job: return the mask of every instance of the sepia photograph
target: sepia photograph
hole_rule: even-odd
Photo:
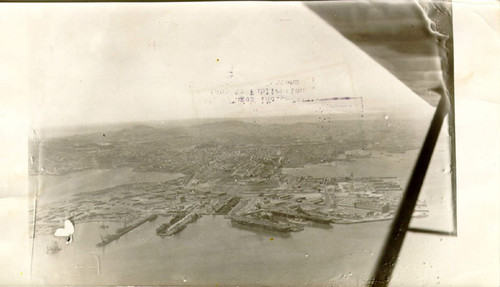
[[[309,2],[51,3],[22,6],[11,4],[6,11],[25,15],[30,72],[26,163],[28,262],[26,266],[30,284],[45,286],[113,286],[117,285],[178,286],[403,286],[440,285],[440,269],[424,271],[421,279],[410,278],[411,268],[398,273],[398,255],[419,253],[419,247],[409,247],[415,235],[450,241],[458,236],[455,118],[455,49],[452,4],[446,1],[317,1]],[[412,261],[421,268],[433,269],[432,263]],[[457,285],[443,280],[448,287]]]

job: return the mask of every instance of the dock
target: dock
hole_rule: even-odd
[[[188,224],[193,222],[197,220],[199,216],[196,212],[191,212],[183,217],[172,224],[165,230],[159,233],[158,232],[156,233],[162,237],[168,236],[171,236],[178,233],[186,228]]]
[[[105,236],[102,241],[96,244],[97,247],[103,247],[115,240],[117,240],[122,236],[148,221],[152,221],[156,219],[158,215],[155,214],[150,216],[131,225],[117,229],[115,233],[110,235]]]
[[[275,207],[276,208],[268,208],[267,211],[271,212],[273,215],[285,217],[286,218],[301,219],[309,221],[323,224],[327,224],[331,223],[333,218],[330,217],[325,215],[320,214],[316,214],[304,211],[300,209],[298,210],[300,211],[291,210],[291,209]]]
[[[290,232],[299,231],[303,230],[303,227],[297,224],[278,222],[274,222],[260,218],[256,218],[245,216],[234,215],[227,217],[233,222],[243,225],[260,228],[272,231],[283,232],[285,233]]]

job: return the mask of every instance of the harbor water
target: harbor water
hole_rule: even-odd
[[[177,285],[240,285],[247,284],[270,285],[290,285],[325,286],[334,281],[341,280],[354,285],[360,284],[369,277],[390,225],[389,221],[347,225],[335,225],[331,228],[306,226],[305,230],[285,236],[277,232],[270,232],[248,227],[236,226],[222,216],[203,216],[176,235],[164,238],[156,236],[155,228],[167,219],[159,216],[155,221],[147,222],[105,247],[95,247],[103,235],[119,227],[111,224],[106,231],[100,227],[100,223],[85,223],[76,225],[73,243],[68,245],[60,241],[62,250],[53,254],[46,254],[46,248],[53,240],[54,236],[39,236],[35,242],[33,273],[34,283],[54,285],[61,284],[158,285],[170,284]]]

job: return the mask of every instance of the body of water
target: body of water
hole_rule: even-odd
[[[159,182],[177,179],[185,175],[181,173],[145,172],[137,172],[130,168],[118,168],[114,169],[95,169],[87,170],[61,175],[46,175],[30,176],[30,188],[36,188],[38,185],[39,195],[39,203],[43,204],[63,200],[74,194],[101,190],[124,185],[136,183]]]
[[[310,176],[318,178],[341,177],[348,177],[352,174],[355,178],[368,177],[384,177],[388,176],[397,177],[401,184],[405,184],[409,177],[418,155],[418,150],[414,150],[403,153],[373,153],[370,157],[362,158],[357,158],[352,161],[336,161],[328,163],[304,165],[304,167],[292,168],[286,168],[282,169],[282,173],[298,176]]]
[[[106,232],[113,232],[117,226],[110,226],[108,231],[101,229],[98,223],[85,223],[76,226],[73,243],[66,245],[61,238],[62,251],[54,254],[46,254],[46,248],[55,238],[51,236],[42,236],[36,238],[33,268],[33,278],[35,283],[46,284],[109,284],[113,285],[142,284],[162,285],[166,284],[183,285],[239,285],[243,284],[324,286],[333,281],[342,281],[344,285],[355,285],[360,284],[369,277],[390,225],[389,221],[349,225],[336,225],[332,228],[306,227],[304,231],[285,236],[278,233],[251,228],[240,228],[221,216],[204,216],[181,232],[171,237],[162,238],[156,235],[155,228],[167,219],[160,217],[152,222],[148,222],[103,248],[94,246]]]

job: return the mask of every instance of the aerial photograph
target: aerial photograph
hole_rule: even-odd
[[[389,128],[385,118],[359,119],[339,119],[329,122],[302,116],[276,119],[214,120],[140,124],[92,133],[43,139],[33,144],[34,154],[40,154],[38,171],[34,170],[31,184],[46,192],[39,197],[35,218],[35,259],[47,264],[36,268],[53,268],[52,264],[65,265],[69,274],[59,273],[49,276],[71,276],[72,280],[85,283],[118,282],[172,282],[178,284],[188,279],[196,283],[221,280],[225,283],[237,283],[246,276],[258,276],[273,283],[289,283],[298,280],[326,280],[335,268],[361,269],[361,273],[369,271],[396,210],[425,130],[414,120],[391,120]],[[53,238],[54,230],[63,227],[66,219],[71,221],[75,229],[71,244],[66,244],[67,238]],[[414,218],[426,218],[429,211],[425,200],[418,203]],[[329,261],[338,261],[333,268]],[[228,272],[217,273],[222,268]],[[96,277],[88,275],[102,273]]]
[[[43,76],[34,85],[38,98],[29,141],[30,235],[32,239],[31,277],[35,285],[60,285],[349,286],[363,286],[369,279],[394,218],[431,121],[435,106],[415,92],[430,82],[440,82],[439,59],[412,53],[395,52],[398,61],[438,70],[411,87],[361,50],[300,2],[277,6],[272,3],[169,3],[136,7],[129,5],[89,5],[80,10],[70,6],[46,7],[33,17],[41,47],[35,58]],[[450,186],[450,138],[444,125],[412,217],[412,226],[446,226]],[[414,25],[409,19],[400,26]]]

